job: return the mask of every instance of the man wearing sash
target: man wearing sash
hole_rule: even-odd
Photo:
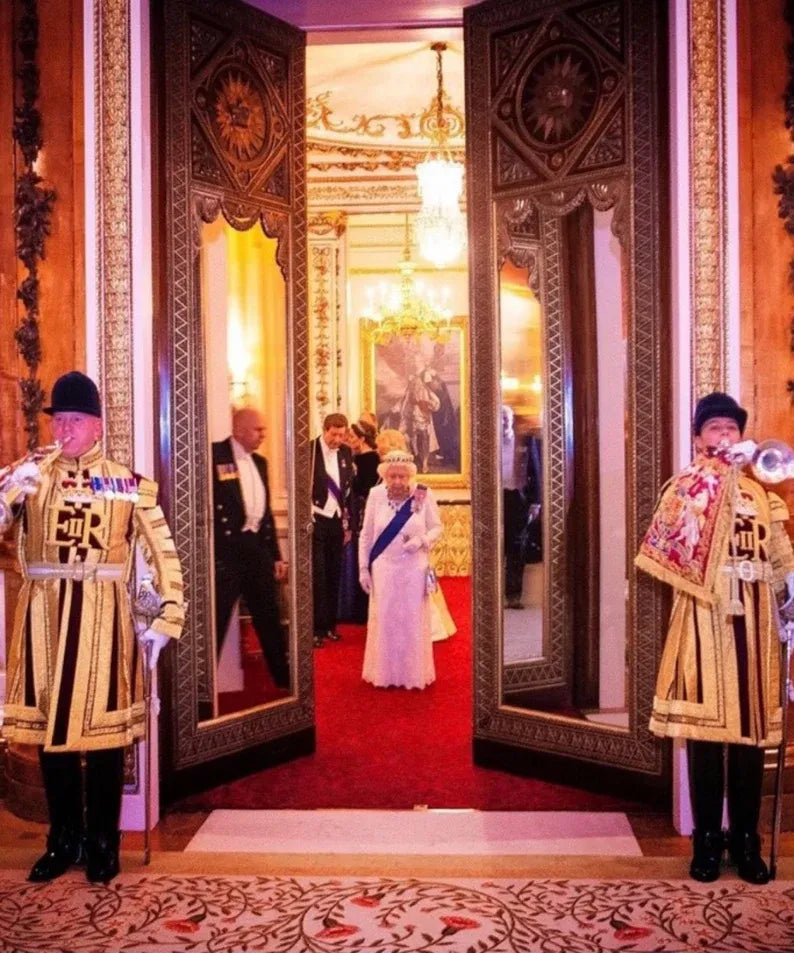
[[[333,413],[324,418],[323,432],[312,444],[313,470],[312,499],[312,515],[314,527],[312,542],[313,597],[314,605],[314,644],[316,648],[323,647],[325,640],[338,641],[340,636],[336,631],[337,611],[344,545],[348,536],[348,500],[354,475],[352,452],[344,443],[348,425],[347,419],[343,414]]]
[[[362,678],[378,687],[424,688],[435,680],[432,643],[430,591],[428,585],[428,553],[443,531],[438,509],[431,492],[427,487],[413,484],[416,473],[412,455],[395,449],[386,455],[378,471],[384,482],[370,491],[359,541],[360,585],[370,596],[367,633]]]
[[[733,462],[748,414],[731,396],[716,391],[698,400],[693,425],[696,458],[665,486],[636,560],[638,567],[673,586],[675,593],[668,632],[658,674],[649,730],[660,736],[686,738],[694,823],[691,877],[704,883],[717,879],[725,846],[740,877],[753,884],[767,883],[770,874],[760,854],[759,821],[765,749],[779,746],[781,737],[779,641],[775,599],[794,587],[794,554],[784,526],[789,512],[780,497],[770,492]],[[727,781],[729,828],[726,836],[722,830],[723,796]],[[727,780],[724,769],[724,744],[727,748]]]
[[[184,619],[182,578],[179,558],[157,498],[157,485],[104,456],[100,441],[102,431],[100,398],[94,382],[76,370],[56,380],[48,413],[62,453],[46,471],[35,468],[23,504],[9,507],[0,491],[0,533],[17,523],[22,582],[9,649],[7,693],[3,733],[9,741],[38,746],[50,821],[46,853],[34,864],[28,879],[39,883],[59,876],[74,864],[85,862],[88,880],[106,883],[119,872],[119,830],[125,747],[143,735],[145,712],[141,655],[133,625],[128,587],[134,572],[136,543],[140,543],[162,605],[140,640],[150,646],[150,668],[154,668],[163,645],[180,635]],[[85,777],[81,769],[81,754],[85,755]]]

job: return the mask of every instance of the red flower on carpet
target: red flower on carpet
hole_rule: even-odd
[[[187,934],[197,932],[200,928],[200,922],[203,917],[196,919],[191,918],[182,920],[171,920],[164,923],[164,928],[173,932]]]
[[[639,926],[625,925],[615,931],[614,935],[617,940],[636,940],[649,936],[654,932],[651,928]]]
[[[473,919],[460,916],[448,916],[440,918],[442,921],[451,932],[455,932],[470,929],[476,929],[481,926],[480,922]],[[446,935],[448,930],[444,930]]]
[[[354,934],[360,932],[359,928],[350,924],[339,923],[325,928],[316,935],[315,939],[340,939]]]
[[[373,895],[371,896],[361,895],[350,899],[350,902],[361,907],[371,908],[379,905],[382,895]]]

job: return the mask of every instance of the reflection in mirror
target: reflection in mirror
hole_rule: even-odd
[[[539,302],[529,285],[528,271],[516,266],[508,258],[500,270],[501,380],[501,466],[503,513],[504,591],[504,664],[539,658],[543,655],[544,576],[542,530],[542,320]]]
[[[503,521],[505,564],[503,629],[504,703],[628,729],[626,701],[626,505],[627,320],[623,308],[623,260],[620,244],[612,229],[614,208],[601,211],[584,202],[562,218],[560,231],[566,254],[566,302],[557,333],[567,352],[564,386],[547,387],[546,373],[556,373],[544,356],[552,350],[541,297],[542,278],[506,260],[500,272],[501,392]],[[548,442],[543,423],[548,419],[565,420],[571,436],[564,442],[566,479],[557,478],[542,453]],[[566,514],[559,559],[546,554],[550,528],[546,526],[547,494],[567,494],[554,511]],[[560,619],[548,616],[551,591],[565,588],[569,608]],[[553,407],[546,402],[557,399],[565,406]]]
[[[289,656],[294,654],[285,585],[289,536],[287,469],[287,404],[285,358],[288,352],[285,282],[276,261],[277,241],[266,236],[258,225],[238,232],[220,216],[201,227],[201,306],[205,340],[208,437],[206,468],[211,484],[214,578],[206,581],[211,588],[214,620],[215,645],[207,648],[214,659],[214,697],[210,705],[200,702],[199,721],[253,708],[290,695]]]

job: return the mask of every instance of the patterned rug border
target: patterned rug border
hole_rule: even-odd
[[[0,953],[168,953],[177,950],[199,953],[245,951],[268,953],[325,953],[375,950],[387,953],[607,953],[628,950],[644,953],[681,953],[711,949],[724,953],[768,953],[794,949],[794,881],[779,881],[759,889],[729,877],[712,884],[662,879],[387,877],[272,876],[213,874],[124,873],[107,887],[88,884],[79,870],[46,885],[27,884],[24,870],[0,872]]]

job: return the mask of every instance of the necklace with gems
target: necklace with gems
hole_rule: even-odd
[[[389,506],[395,511],[399,510],[409,497],[408,495],[402,497],[394,498],[387,494],[387,501]]]

